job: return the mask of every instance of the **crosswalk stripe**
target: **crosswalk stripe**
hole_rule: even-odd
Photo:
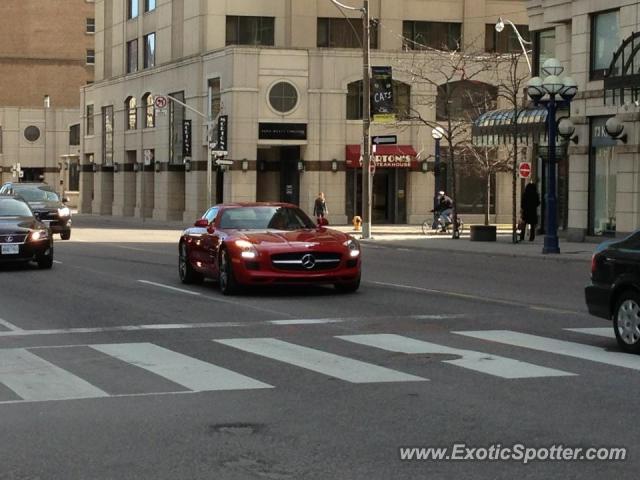
[[[272,386],[232,371],[167,349],[150,343],[125,343],[123,344],[105,344],[89,345],[94,349],[125,362],[132,364],[168,379],[191,390],[197,391],[234,390],[273,388]]]
[[[393,352],[412,354],[440,354],[461,356],[461,359],[445,360],[444,362],[460,367],[499,377],[510,379],[523,378],[570,376],[575,374],[508,358],[476,351],[454,348],[393,334],[369,334],[367,335],[352,335],[338,336],[340,339]]]
[[[612,327],[597,327],[595,328],[568,328],[564,330],[580,333],[608,338],[616,338]]]
[[[640,357],[619,352],[609,352],[603,348],[528,334],[505,330],[489,330],[487,331],[459,331],[454,333],[484,340],[496,342],[551,353],[557,354],[630,369],[640,370]]]
[[[248,352],[286,363],[353,383],[401,382],[410,381],[423,381],[427,379],[368,363],[298,345],[272,338],[233,339],[213,340],[216,342]]]
[[[22,398],[29,401],[41,401],[104,397],[108,394],[80,378],[24,349],[17,348],[0,350],[0,381]]]

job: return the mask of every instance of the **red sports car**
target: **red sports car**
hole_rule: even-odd
[[[231,294],[243,285],[300,284],[333,284],[340,292],[354,292],[359,288],[361,275],[360,245],[353,237],[341,232],[316,225],[298,206],[282,203],[235,203],[212,206],[191,228],[184,230],[179,243],[179,276],[183,283],[199,283],[206,277],[216,279],[223,294]]]

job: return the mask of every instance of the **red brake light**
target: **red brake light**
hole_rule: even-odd
[[[593,276],[595,273],[597,266],[597,254],[594,253],[592,256],[591,263],[591,275]]]

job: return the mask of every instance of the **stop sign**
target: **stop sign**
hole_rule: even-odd
[[[531,164],[528,162],[521,162],[519,165],[519,172],[520,178],[529,178],[531,173]]]

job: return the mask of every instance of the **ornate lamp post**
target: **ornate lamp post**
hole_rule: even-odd
[[[513,22],[507,19],[505,20],[500,16],[497,22],[496,21],[495,29],[499,34],[504,30],[505,26],[505,21],[512,27],[514,31],[522,49],[527,62],[530,74],[532,73],[532,68],[530,59],[525,45],[531,45],[532,42],[525,40],[521,35]]]
[[[547,109],[548,147],[547,175],[546,204],[546,231],[544,239],[543,253],[560,253],[557,231],[556,167],[556,139],[557,135],[556,112],[558,107],[567,106],[577,93],[577,84],[571,77],[559,78],[564,69],[558,60],[554,58],[550,58],[543,63],[542,70],[547,76],[543,79],[537,76],[530,79],[527,86],[527,93],[536,105],[542,105]],[[562,99],[556,99],[558,94]]]

